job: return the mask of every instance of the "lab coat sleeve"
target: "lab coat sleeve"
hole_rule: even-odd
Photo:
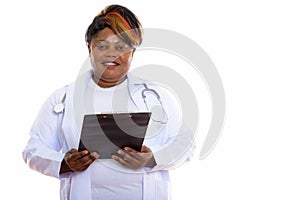
[[[61,162],[64,156],[64,154],[60,152],[62,148],[60,139],[59,134],[60,129],[59,127],[62,113],[58,114],[53,111],[54,106],[59,103],[60,103],[62,98],[65,93],[65,89],[63,88],[58,90],[51,95],[42,106],[34,123],[30,131],[30,138],[23,152],[23,157],[24,161],[28,164],[30,168],[39,172],[46,175],[54,177],[59,178],[59,173]]]
[[[183,121],[182,116],[181,107],[175,95],[168,91],[160,91],[162,95],[161,94],[162,101],[168,116],[168,121],[165,128],[162,132],[162,140],[155,149],[156,149],[153,153],[155,161],[157,165],[149,171],[168,170],[173,169],[178,167],[185,163],[185,162],[190,161],[193,156],[195,150],[194,135],[195,133],[189,129]]]

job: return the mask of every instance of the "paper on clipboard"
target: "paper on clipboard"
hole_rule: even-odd
[[[80,141],[78,149],[80,151],[86,149],[90,152],[96,152],[100,155],[99,159],[110,159],[113,154],[116,154],[117,150],[122,149],[125,147],[130,147],[140,152],[142,146],[148,125],[151,116],[151,112],[137,112],[135,113],[116,113],[94,114],[86,115],[84,116],[81,134]]]

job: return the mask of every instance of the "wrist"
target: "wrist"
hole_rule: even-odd
[[[59,174],[61,174],[69,172],[73,172],[73,171],[66,162],[64,158],[61,163],[60,171]]]
[[[153,153],[151,157],[146,164],[146,167],[148,167],[152,168],[156,166],[157,164],[154,158]]]

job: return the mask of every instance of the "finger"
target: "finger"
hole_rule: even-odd
[[[87,150],[83,150],[83,151],[78,152],[74,154],[73,153],[73,157],[75,160],[80,159],[83,157],[90,155],[90,154]]]
[[[132,153],[128,151],[118,150],[117,153],[124,159],[128,161],[132,162],[136,159],[134,155],[137,153],[133,153],[137,151],[133,150],[135,151],[133,152]]]
[[[78,152],[78,150],[74,148],[73,148],[69,151],[67,152],[71,154]]]
[[[140,164],[140,160],[136,157],[134,156],[139,153],[138,152],[136,153],[132,153],[120,150],[117,153],[120,155],[118,160],[120,161],[120,159],[122,160],[121,163],[122,164],[130,168],[135,169],[140,168],[138,167],[142,164]]]
[[[90,161],[92,162],[96,160],[99,156],[100,155],[95,152],[92,153],[88,154],[84,156],[77,160],[79,162],[83,164],[83,165],[87,165],[85,164],[90,162]]]
[[[97,159],[93,157],[91,158],[90,156],[86,156],[83,160],[85,161],[82,161],[82,165],[85,169],[89,167],[89,166]],[[86,158],[87,157],[89,158]]]
[[[137,151],[136,150],[129,147],[126,147],[123,149],[129,152],[136,153]]]
[[[118,156],[114,155],[112,155],[112,159],[113,159],[121,164],[125,166],[129,166],[129,162],[125,159],[125,160],[122,158]]]
[[[91,153],[84,155],[75,161],[78,162],[83,163],[84,164],[90,160],[94,161],[95,160],[97,159],[96,155],[93,155],[96,153],[91,154]]]
[[[93,152],[89,155],[93,158],[97,159],[101,156],[96,152]]]
[[[97,158],[93,155],[89,154],[87,155],[86,155],[75,161],[74,162],[74,167],[76,170],[77,171],[81,171],[87,169]]]
[[[67,152],[66,152],[65,156],[68,157],[74,153],[78,152],[77,151],[76,149],[72,148],[72,149]]]
[[[68,162],[73,161],[75,161],[89,154],[90,153],[86,150],[83,151],[79,152],[76,152],[69,155],[67,155],[67,158],[66,158]]]
[[[90,160],[92,159],[89,160],[84,163],[81,163],[77,165],[76,166],[76,170],[74,171],[82,171],[86,169],[92,164],[94,160]]]
[[[141,149],[141,152],[145,153],[152,152],[152,150],[148,147],[143,145]]]
[[[141,152],[136,151],[136,150],[129,147],[125,147],[124,150],[126,150],[126,154],[130,155],[131,158],[132,158],[134,159],[127,158],[126,159],[133,161],[131,162],[135,161],[137,163],[140,159],[140,154]],[[127,155],[122,155],[125,156]]]

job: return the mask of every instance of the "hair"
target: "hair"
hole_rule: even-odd
[[[119,5],[109,5],[102,10],[93,20],[89,26],[86,32],[85,36],[85,40],[89,48],[93,37],[97,36],[97,33],[105,28],[109,28],[125,42],[134,48],[140,45],[142,42],[143,29],[141,24],[135,14],[127,8],[123,6]]]

